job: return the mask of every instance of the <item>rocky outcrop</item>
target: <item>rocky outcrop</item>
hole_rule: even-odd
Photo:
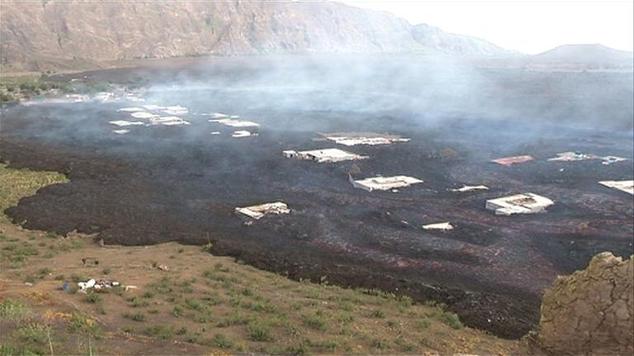
[[[0,4],[0,63],[5,67],[32,70],[42,70],[48,67],[72,67],[84,63],[150,58],[208,55],[234,55],[303,52],[435,52],[464,55],[498,54],[507,52],[493,44],[465,36],[448,34],[438,29],[423,25],[415,27],[404,20],[386,13],[357,8],[333,2],[299,2],[283,1],[267,2],[245,1],[92,1],[70,0],[22,1],[2,0]]]
[[[557,354],[616,354],[631,355],[634,351],[633,278],[634,256],[624,261],[608,252],[604,252],[594,257],[586,269],[564,277],[559,277],[551,288],[544,293],[539,330],[536,340],[539,346],[548,353]]]

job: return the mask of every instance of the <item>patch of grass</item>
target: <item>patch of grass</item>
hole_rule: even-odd
[[[171,279],[167,277],[164,277],[159,280],[153,283],[151,283],[148,287],[158,294],[163,295],[167,295],[172,293],[173,291],[172,283]]]
[[[140,312],[135,312],[137,313],[125,313],[124,312],[123,317],[134,321],[141,322],[145,321],[145,316],[144,314]]]
[[[454,329],[458,330],[463,328],[464,327],[459,318],[455,313],[447,312],[445,312],[441,314],[440,319],[442,322]]]
[[[174,306],[172,310],[172,315],[175,317],[180,317],[182,316],[184,312],[183,308],[177,305],[178,306]]]
[[[63,175],[55,172],[38,172],[25,169],[8,169],[6,164],[0,164],[0,211],[3,211],[12,206],[15,206],[21,198],[35,194],[38,189],[51,184],[66,182],[67,178]],[[10,223],[9,219],[4,214],[0,214],[0,221]]]
[[[102,297],[97,293],[93,292],[89,292],[84,299],[84,301],[88,303],[95,304],[99,303],[102,301]]]
[[[376,338],[371,341],[371,346],[376,349],[381,350],[387,349],[389,346],[389,342],[386,340],[378,338]]]
[[[232,341],[222,334],[215,334],[212,340],[211,340],[213,345],[217,347],[226,349],[231,348],[232,348],[234,344]]]
[[[50,331],[48,327],[44,325],[37,323],[30,323],[23,326],[19,327],[16,331],[17,336],[20,341],[26,343],[31,343],[35,344],[44,345],[48,340],[48,335]]]
[[[138,297],[131,297],[133,298],[128,298],[129,305],[134,308],[142,307],[146,307],[149,306],[149,302],[148,301]]]
[[[80,313],[76,312],[72,314],[68,324],[68,330],[73,333],[79,333],[94,337],[99,337],[101,333],[101,329],[95,320]]]
[[[15,264],[21,264],[27,261],[29,257],[38,255],[40,253],[37,249],[27,242],[18,243],[14,242],[6,245],[1,248],[0,253],[0,262],[5,261]]]
[[[431,326],[431,322],[430,320],[426,318],[423,318],[416,321],[416,328],[420,331],[421,331],[425,330]]]
[[[6,299],[0,303],[0,319],[15,321],[23,320],[28,317],[30,313],[30,309],[26,305],[20,301],[12,299]]]
[[[376,310],[375,310],[370,313],[370,317],[375,318],[385,318],[385,314],[382,310],[378,309]]]
[[[174,334],[174,329],[170,326],[159,325],[155,325],[144,329],[143,332],[145,335],[158,338],[163,340],[167,340],[172,338]]]
[[[251,320],[246,316],[237,311],[234,311],[225,318],[216,324],[217,327],[226,327],[236,325],[244,325],[246,324]]]
[[[265,342],[274,340],[271,330],[270,326],[266,323],[262,321],[252,321],[247,324],[247,330],[248,336],[250,340],[255,341]]]
[[[314,314],[308,315],[304,315],[302,318],[304,325],[305,325],[310,328],[321,331],[325,331],[327,328],[326,322],[323,317],[323,316],[316,313]]]

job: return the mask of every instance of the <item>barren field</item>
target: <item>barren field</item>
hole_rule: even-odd
[[[282,102],[279,87],[225,87],[213,83],[213,87],[179,86],[156,86],[143,93],[147,104],[182,105],[189,109],[186,126],[132,126],[125,135],[113,134],[109,120],[129,120],[129,113],[116,111],[121,107],[141,105],[133,102],[84,102],[15,106],[3,110],[0,135],[0,159],[12,166],[66,173],[71,182],[49,186],[5,211],[13,221],[27,228],[66,234],[74,231],[102,238],[106,245],[148,245],[172,241],[195,245],[211,244],[211,253],[236,257],[247,264],[289,277],[345,286],[371,288],[408,296],[417,301],[432,300],[444,303],[467,325],[488,330],[497,335],[510,338],[523,336],[537,322],[541,292],[556,276],[584,267],[595,253],[608,250],[620,255],[631,255],[634,208],[631,195],[598,185],[597,181],[632,179],[632,134],[611,128],[600,129],[530,120],[448,116],[443,121],[406,110],[344,110],[332,102],[344,102],[355,108],[362,105],[355,93],[283,88],[288,95]],[[282,150],[336,147],[335,143],[325,141],[316,133],[337,131],[385,132],[411,138],[410,142],[379,146],[338,147],[371,157],[361,161],[320,164],[283,158]],[[537,193],[556,201],[547,213],[522,216],[497,216],[484,208],[486,199],[523,192]],[[393,192],[368,192],[353,188],[348,181],[349,171],[360,177],[401,174],[420,178],[425,182]],[[289,204],[290,215],[268,216],[249,225],[234,213],[235,207],[280,200]],[[258,136],[231,138],[232,129],[208,121],[211,111],[232,114],[259,123]],[[627,161],[604,165],[601,161],[553,162],[546,160],[565,150],[628,157]],[[490,159],[519,154],[530,154],[536,160],[508,167],[491,163]],[[449,220],[456,228],[446,232],[423,231],[420,225]],[[486,184],[491,190],[458,194],[447,190],[464,185]],[[178,264],[189,260],[176,254]],[[107,71],[90,75],[107,76]]]

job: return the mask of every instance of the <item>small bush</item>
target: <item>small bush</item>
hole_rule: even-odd
[[[420,331],[427,329],[431,325],[431,321],[429,319],[425,318],[422,319],[418,320],[417,319],[416,325],[417,329],[422,330]]]
[[[325,331],[326,329],[326,323],[322,316],[315,314],[313,315],[305,315],[303,318],[303,322],[306,326],[316,330]]]
[[[145,316],[143,313],[137,312],[135,313],[131,313],[133,314],[127,313],[123,314],[123,317],[134,321],[141,322],[145,321]]]
[[[270,327],[262,322],[254,321],[247,324],[247,330],[249,338],[253,341],[273,341],[273,336],[272,338]]]
[[[20,340],[25,343],[31,343],[38,344],[42,345],[46,343],[48,339],[48,335],[49,331],[47,326],[35,323],[31,323],[17,329],[17,335]]]
[[[149,327],[143,330],[144,334],[150,336],[165,340],[169,339],[173,337],[174,331],[171,327],[167,327],[162,325],[154,325],[156,326]]]
[[[84,300],[88,303],[96,304],[101,302],[102,301],[102,297],[98,294],[94,292],[90,292],[92,293],[88,293]]]
[[[448,312],[444,312],[441,316],[440,320],[452,328],[458,330],[458,329],[462,329],[464,327],[459,318],[456,314]]]
[[[27,317],[30,312],[29,308],[23,303],[17,300],[7,299],[0,303],[0,319],[16,321],[21,320]]]
[[[212,340],[213,345],[220,348],[229,348],[233,347],[233,342],[225,336],[222,334],[215,334]]]
[[[385,314],[382,310],[378,309],[373,311],[372,312],[370,315],[371,317],[376,318],[385,318]]]
[[[69,322],[68,327],[68,331],[75,333],[80,333],[95,337],[97,337],[101,334],[101,330],[98,324],[92,319],[80,313],[73,313]]]

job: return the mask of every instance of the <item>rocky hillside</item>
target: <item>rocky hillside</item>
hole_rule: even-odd
[[[544,351],[554,355],[580,355],[584,354],[611,355],[631,355],[634,351],[634,338],[632,331],[634,312],[633,278],[634,256],[624,260],[620,257],[616,257],[609,252],[604,252],[594,257],[586,269],[564,277],[559,277],[551,288],[545,292],[541,309],[540,329],[537,339],[538,344]]]
[[[386,13],[361,9],[333,2],[309,2],[194,1],[144,2],[116,0],[107,2],[62,0],[22,1],[3,0],[0,4],[0,27],[1,63],[3,67],[15,70],[44,70],[48,68],[75,68],[106,61],[208,55],[234,55],[300,52],[436,52],[464,55],[499,55],[507,52],[487,41],[447,33],[426,25],[413,26],[406,21]]]

